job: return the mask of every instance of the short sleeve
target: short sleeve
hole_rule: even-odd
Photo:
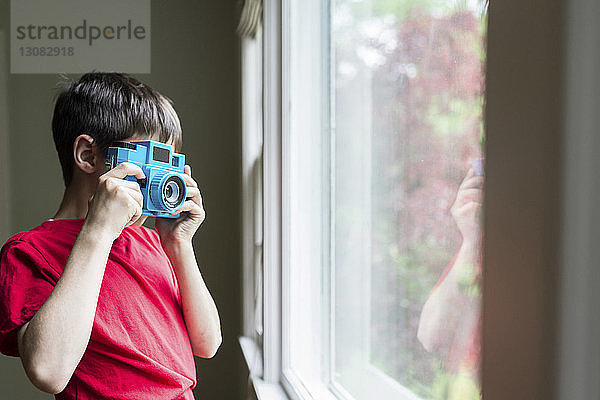
[[[5,244],[0,254],[0,353],[11,356],[19,356],[17,342],[17,336],[19,328],[32,318],[50,295],[58,279],[58,274],[54,271],[40,252],[27,242],[18,240]]]

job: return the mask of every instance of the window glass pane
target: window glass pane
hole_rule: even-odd
[[[331,11],[332,82],[334,141],[333,149],[334,237],[333,294],[334,382],[357,399],[417,399],[451,399],[470,400],[479,398],[481,239],[481,210],[483,178],[483,146],[482,109],[484,94],[484,42],[486,20],[485,3],[473,0],[334,0]]]

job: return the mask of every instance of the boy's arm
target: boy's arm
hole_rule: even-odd
[[[474,282],[480,273],[480,263],[479,258],[481,243],[480,215],[482,206],[484,177],[475,175],[474,169],[470,169],[459,187],[456,199],[452,207],[452,214],[463,238],[463,243],[447,275],[441,279],[440,283],[431,293],[422,310],[417,335],[418,339],[427,351],[435,351],[449,345],[465,317],[470,317],[474,313],[479,312],[479,297],[465,292],[465,288]]]
[[[205,358],[212,358],[222,342],[219,314],[213,299],[205,284],[197,264],[192,244],[192,238],[198,228],[205,218],[201,195],[196,182],[191,177],[191,168],[185,165],[185,175],[188,197],[180,211],[182,212],[181,217],[175,220],[167,219],[157,219],[156,228],[159,233],[162,245],[174,268],[180,289],[183,313],[194,355]]]
[[[164,247],[166,252],[174,267],[180,290],[184,318],[190,339],[194,355],[204,358],[212,358],[216,353],[221,343],[221,332],[219,315],[215,303],[204,282],[197,264],[192,244],[188,243],[176,243]]]
[[[136,165],[124,163],[100,177],[98,186],[90,205],[86,219],[76,240],[60,278],[51,294],[34,316],[19,330],[18,339],[19,353],[27,375],[34,385],[43,391],[56,394],[64,390],[83,355],[87,347],[91,333],[99,294],[107,261],[113,241],[119,236],[123,228],[135,222],[141,215],[143,199],[137,183],[122,180],[126,175],[135,175],[139,178],[143,178],[143,172]]]
[[[469,243],[463,243],[457,255],[446,276],[441,280],[439,284],[431,293],[423,307],[418,325],[417,338],[428,352],[434,352],[448,347],[452,343],[454,336],[459,331],[458,327],[464,317],[468,316],[478,309],[479,298],[468,296],[464,291],[464,284],[472,282],[477,269],[478,249]]]

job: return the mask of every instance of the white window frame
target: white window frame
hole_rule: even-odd
[[[281,370],[281,210],[282,204],[281,181],[281,3],[275,0],[265,0],[263,6],[263,24],[257,38],[242,38],[242,156],[243,180],[242,184],[243,208],[242,217],[244,222],[242,231],[244,291],[244,336],[240,338],[240,344],[248,367],[255,396],[260,400],[288,400],[280,382]],[[263,301],[262,344],[256,339],[254,297],[257,289],[255,252],[258,236],[262,236],[262,295]],[[257,194],[253,186],[261,178],[263,183],[262,198]],[[262,142],[256,140],[257,133],[254,129],[262,130],[263,135]],[[269,211],[261,214],[256,204],[262,199],[262,209]],[[262,99],[258,108],[256,100],[259,93]],[[257,177],[256,164],[263,166]],[[255,140],[245,140],[248,133]],[[262,230],[255,227],[262,221]]]
[[[282,39],[281,69],[282,73],[282,141],[281,145],[282,209],[282,288],[282,346],[281,383],[292,400],[316,399],[331,400],[344,397],[334,395],[329,386],[331,372],[328,367],[331,363],[331,306],[328,301],[331,297],[331,278],[329,246],[330,206],[322,201],[329,197],[330,177],[327,173],[330,143],[326,134],[329,130],[329,103],[330,91],[327,85],[329,73],[329,49],[322,45],[328,43],[327,26],[329,15],[329,1],[322,1],[318,11],[319,15],[312,28],[309,36],[317,36],[320,46],[308,57],[299,61],[301,65],[298,69],[303,73],[317,65],[321,66],[319,73],[326,81],[301,79],[307,76],[299,77],[291,70],[296,65],[292,62],[294,46],[293,39],[293,22],[291,18],[292,7],[289,0],[283,0],[281,9],[282,27],[281,35]],[[294,259],[292,246],[293,234],[288,228],[297,218],[292,218],[293,206],[291,196],[295,185],[291,178],[293,171],[293,149],[295,145],[303,145],[296,135],[299,124],[292,100],[298,100],[305,107],[308,103],[306,98],[301,98],[308,92],[317,93],[322,101],[317,101],[311,108],[318,108],[320,112],[310,113],[317,118],[306,124],[317,133],[313,135],[307,134],[307,143],[319,143],[320,151],[314,161],[320,163],[324,174],[319,176],[316,186],[322,189],[320,198],[316,199],[312,196],[302,196],[302,201],[311,211],[311,223],[297,224],[294,230],[315,232],[309,225],[317,225],[321,227],[322,237],[305,238],[308,248],[314,253],[311,258],[317,267],[312,269],[311,279],[319,289],[325,301],[320,303],[321,310],[327,310],[314,318],[315,325],[319,327],[316,341],[322,350],[320,359],[316,361],[315,367],[324,366],[319,380],[307,382],[290,367],[290,336],[292,321],[289,310],[292,306],[292,299],[287,294],[291,293],[292,268],[298,265]],[[301,95],[294,91],[301,87],[310,89],[303,90]],[[307,9],[315,4],[306,4]]]
[[[281,199],[282,203],[280,231],[282,235],[281,270],[282,293],[281,302],[281,384],[292,400],[318,399],[329,400],[351,400],[355,398],[342,385],[333,379],[334,373],[335,346],[334,342],[335,324],[333,289],[335,262],[334,240],[333,236],[334,222],[335,192],[330,190],[334,186],[335,144],[335,108],[335,83],[331,79],[334,66],[334,51],[330,46],[331,0],[321,1],[319,16],[312,19],[311,31],[306,36],[320,35],[318,42],[321,47],[310,53],[293,54],[296,43],[293,37],[294,22],[291,17],[293,0],[283,0],[281,9],[282,27],[281,35],[282,39],[281,68],[282,73],[281,102],[284,106],[281,110],[281,160]],[[286,335],[291,323],[289,315],[290,300],[286,294],[291,292],[288,282],[291,276],[292,256],[290,232],[286,228],[292,224],[290,197],[293,190],[293,184],[290,179],[294,146],[301,142],[294,139],[296,126],[305,126],[293,110],[298,102],[304,108],[316,100],[309,95],[319,92],[325,101],[318,105],[322,111],[310,115],[321,120],[311,125],[322,138],[317,160],[321,162],[323,175],[318,186],[322,189],[323,199],[329,200],[329,204],[322,203],[321,216],[309,198],[303,200],[308,209],[315,210],[311,217],[320,218],[323,235],[315,239],[320,243],[307,246],[321,255],[319,284],[323,300],[322,308],[329,311],[319,316],[321,328],[321,346],[324,350],[320,360],[324,368],[319,382],[306,382],[289,367],[288,342]],[[362,398],[366,398],[376,392],[378,398],[392,398],[400,400],[421,400],[417,395],[372,365],[368,360],[370,344],[370,329],[364,329],[354,347],[366,350],[361,355],[362,369],[366,384],[361,388]],[[357,200],[363,209],[371,209],[370,177],[366,176],[361,179],[365,187],[364,196]],[[370,320],[370,308],[366,305],[357,316],[356,326],[366,327],[365,321]],[[300,75],[312,68],[312,63],[322,65],[320,74],[323,80]],[[368,299],[370,291],[370,270],[360,279],[363,284],[360,290]],[[370,123],[367,118],[363,147],[370,147],[371,138]],[[370,249],[368,245],[357,254],[361,259],[370,260]],[[370,153],[359,163],[362,169],[370,170]],[[309,40],[298,45],[311,49],[317,47]],[[314,4],[301,4],[304,12]],[[371,226],[370,216],[366,216],[365,226]],[[306,230],[304,226],[295,225],[295,229]],[[313,91],[305,90],[306,86],[312,87]],[[371,243],[366,237],[363,243]],[[364,104],[371,104],[366,98]]]
[[[286,331],[289,322],[281,313],[288,306],[286,296],[286,275],[289,257],[288,238],[285,228],[290,205],[286,199],[288,166],[285,154],[289,148],[290,110],[281,107],[290,103],[290,89],[294,78],[289,75],[290,61],[289,42],[291,33],[282,27],[289,27],[289,1],[282,2],[266,0],[264,4],[264,32],[261,40],[242,38],[242,122],[244,134],[242,155],[243,161],[243,215],[244,225],[242,242],[244,250],[244,336],[240,342],[249,367],[256,395],[297,400],[314,399],[334,400],[353,398],[339,384],[332,382],[333,371],[331,371],[334,350],[332,334],[331,286],[333,260],[329,250],[333,245],[327,231],[322,239],[331,246],[322,246],[323,269],[321,285],[329,302],[323,306],[331,312],[321,316],[322,326],[321,338],[326,349],[320,361],[326,366],[320,385],[312,381],[309,389],[291,369],[285,369],[286,355],[281,346],[287,340],[282,333]],[[264,229],[263,258],[264,329],[262,346],[256,339],[254,305],[256,289],[255,255],[260,235],[256,228],[262,216]],[[366,365],[366,370],[374,386],[387,388],[386,392],[407,400],[417,400],[412,393],[383,374]],[[270,211],[261,215],[256,206],[257,193],[252,186],[257,183],[255,162],[261,157],[259,146],[262,145],[262,179],[264,183],[263,208]],[[327,81],[319,88],[323,93],[323,99],[332,99],[324,105],[323,124],[329,124],[334,92],[330,88],[331,83]],[[331,69],[329,39],[325,36],[322,40],[323,76],[329,79]],[[330,1],[323,1],[321,12],[321,27],[324,34],[329,35]],[[333,160],[329,159],[334,138],[333,134],[322,142],[323,162],[331,166]],[[262,111],[256,105],[257,87],[263,85]],[[330,207],[323,207],[322,222],[331,225]],[[256,130],[263,128],[264,142],[256,142]],[[256,66],[262,62],[263,68],[262,82],[257,77]],[[329,180],[322,185],[325,191],[332,184]],[[333,131],[333,127],[324,125],[323,129]],[[330,206],[334,201],[332,193]],[[259,118],[260,110],[264,119]],[[333,179],[329,170],[329,179]]]
[[[333,227],[333,218],[330,211],[334,203],[334,193],[325,193],[324,197],[329,197],[330,205],[323,207],[321,220],[325,228],[321,246],[322,260],[321,290],[326,301],[323,307],[330,312],[320,316],[322,327],[320,334],[324,350],[320,362],[326,366],[319,382],[310,381],[309,386],[287,366],[286,335],[290,322],[284,313],[289,307],[288,298],[281,294],[289,292],[288,283],[290,253],[288,231],[290,204],[286,194],[290,191],[289,170],[290,129],[294,121],[290,108],[292,86],[299,82],[290,72],[290,25],[290,1],[264,0],[264,33],[262,45],[263,81],[263,114],[264,118],[263,167],[264,196],[263,200],[264,216],[264,333],[262,345],[252,338],[254,316],[252,307],[255,275],[252,271],[252,246],[257,245],[248,238],[258,236],[248,224],[257,223],[256,212],[251,203],[256,198],[251,187],[251,163],[258,153],[252,143],[243,143],[244,175],[244,256],[245,300],[244,335],[241,344],[249,366],[255,392],[258,397],[299,400],[313,399],[332,400],[354,399],[341,385],[333,381],[333,363],[335,347],[332,338],[334,320],[331,291],[334,262],[333,242],[328,228]],[[328,80],[319,84],[323,99],[330,99],[323,104],[322,132],[332,132],[322,142],[322,161],[326,168],[332,169],[335,127],[327,126],[333,119],[334,90],[330,81],[333,55],[329,46],[330,1],[322,1],[320,17],[321,37],[322,76]],[[249,39],[242,39],[243,120],[244,136],[260,124],[251,120],[259,118],[256,107],[250,106],[255,99],[256,73],[249,64],[256,63],[256,43]],[[370,383],[368,388],[377,388],[380,395],[401,400],[420,400],[415,394],[366,362],[364,371]],[[326,192],[334,179],[333,170],[326,171],[322,188]],[[362,339],[368,348],[368,331]],[[368,314],[359,318],[368,318]]]

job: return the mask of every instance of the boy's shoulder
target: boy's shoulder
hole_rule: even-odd
[[[49,220],[36,227],[26,231],[20,232],[12,236],[6,241],[2,247],[1,254],[5,253],[8,248],[19,247],[25,249],[34,249],[43,253],[48,250],[57,248],[63,251],[70,251],[84,222],[84,219],[78,219],[66,220]],[[161,248],[160,238],[157,231],[154,229],[143,226],[133,227],[125,228],[121,235],[129,236],[133,245],[144,245],[152,247]]]
[[[49,220],[36,227],[26,231],[20,232],[12,236],[5,242],[0,251],[0,262],[3,264],[9,262],[14,262],[16,258],[29,261],[36,260],[35,264],[41,267],[49,266],[53,269],[59,272],[63,269],[59,267],[63,265],[74,243],[84,220]]]
[[[17,233],[10,237],[6,242],[6,244],[18,241],[29,241],[41,238],[50,238],[62,235],[77,235],[82,227],[84,220],[82,219],[72,219],[56,220],[50,219],[31,229]]]
[[[34,228],[14,235],[5,242],[0,251],[0,271],[9,267],[10,264],[23,263],[36,270],[41,271],[55,279],[61,274],[83,224],[84,220],[49,220]],[[120,238],[115,241],[111,253],[121,255],[116,259],[131,260],[142,256],[147,258],[158,257],[165,257],[157,230],[142,226],[125,228]]]
[[[47,238],[53,234],[49,231],[47,221],[36,227],[29,230],[16,233],[7,240],[2,247],[3,250],[13,246],[16,246],[24,244],[31,244],[40,238]]]

